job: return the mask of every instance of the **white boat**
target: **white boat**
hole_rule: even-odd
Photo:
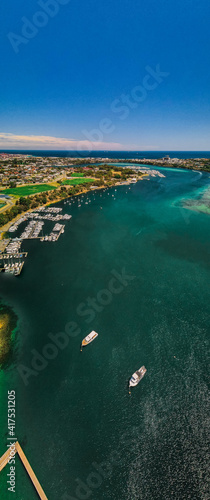
[[[82,347],[87,345],[93,341],[98,335],[98,333],[94,331],[93,331],[85,337],[82,341],[81,346],[81,350],[82,348]]]
[[[133,373],[133,374],[129,381],[129,387],[133,387],[137,386],[140,381],[144,376],[147,370],[146,370],[145,366],[142,366],[140,369]]]

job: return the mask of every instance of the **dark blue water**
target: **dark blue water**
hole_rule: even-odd
[[[208,467],[207,457],[209,429],[208,422],[208,370],[210,247],[209,215],[195,211],[195,200],[209,190],[209,174],[169,169],[163,171],[166,177],[140,181],[134,185],[118,187],[86,194],[78,207],[78,197],[59,204],[73,217],[66,225],[65,233],[56,243],[33,241],[24,242],[24,247],[29,253],[20,278],[0,274],[1,299],[13,308],[19,318],[19,328],[16,340],[16,347],[11,365],[0,373],[0,425],[1,431],[0,454],[5,451],[7,434],[6,391],[15,388],[17,403],[16,434],[49,499],[54,500],[191,500],[205,500],[209,499],[207,487]],[[39,353],[46,353],[50,333],[69,332],[68,322],[76,322],[73,334],[67,336],[68,345],[56,353],[55,357],[36,373],[30,376],[26,387],[18,371],[20,364],[32,369],[33,348]],[[12,497],[18,500],[36,500],[36,494],[22,466],[17,462],[17,493]],[[147,369],[145,377],[129,397],[126,381],[143,363]],[[99,333],[98,339],[80,353],[79,347],[82,338],[93,329]],[[6,469],[0,475],[1,500],[12,499],[6,488]],[[187,200],[193,200],[191,207],[183,208]],[[122,282],[119,277],[122,272],[128,277]],[[83,480],[83,489],[76,489]]]
[[[0,153],[8,153],[27,154],[35,156],[50,157],[76,157],[80,158],[87,157],[92,157],[96,158],[101,157],[105,158],[138,159],[144,158],[153,159],[162,158],[168,155],[172,158],[186,159],[187,158],[210,158],[210,151],[69,151],[65,150],[63,151],[59,151],[45,150],[47,151],[39,150],[0,150]]]

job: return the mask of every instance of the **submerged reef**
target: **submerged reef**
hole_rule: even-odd
[[[12,344],[13,338],[17,324],[17,317],[13,310],[8,306],[0,303],[0,369],[8,361],[10,356],[12,352]]]

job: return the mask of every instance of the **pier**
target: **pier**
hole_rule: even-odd
[[[15,275],[15,276],[19,276],[20,275],[24,265],[24,261],[20,262],[22,263],[17,263],[13,264],[3,265],[5,266],[0,268],[0,272],[3,272]]]
[[[12,448],[9,448],[3,455],[0,459],[0,471],[6,466],[11,457],[10,456],[11,451],[18,453],[19,456],[31,480],[41,500],[48,500],[36,476],[25,455],[18,441],[14,443],[15,449],[16,450],[12,450]]]
[[[0,272],[4,272],[12,274],[16,276],[20,275],[24,265],[24,260],[22,258],[27,257],[28,253],[27,252],[23,252],[19,253],[20,252],[16,253],[6,253],[0,254],[0,263],[1,261],[0,268]]]
[[[11,449],[9,448],[2,456],[0,459],[0,471],[5,467],[10,459],[10,457]],[[15,453],[17,452],[16,448],[14,449]]]
[[[4,254],[0,254],[0,258],[4,259],[17,258],[27,257],[28,253],[29,252],[20,252],[22,253],[12,254],[7,254],[9,253]]]

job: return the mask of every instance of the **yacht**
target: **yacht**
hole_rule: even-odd
[[[138,384],[144,376],[147,370],[146,370],[145,366],[142,366],[140,369],[133,373],[132,377],[129,380],[129,388],[137,386]]]
[[[81,349],[82,351],[82,347],[87,345],[93,341],[98,335],[98,333],[94,331],[91,332],[91,333],[86,336],[83,340],[81,344]]]

